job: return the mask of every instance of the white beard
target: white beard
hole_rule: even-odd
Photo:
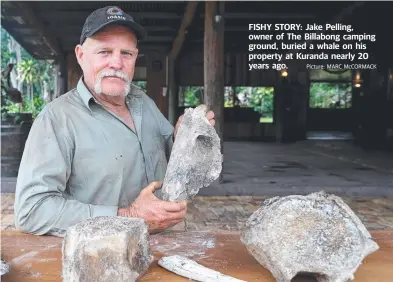
[[[102,94],[109,96],[125,96],[130,92],[131,86],[131,80],[127,78],[127,76],[120,71],[116,71],[112,70],[113,71],[104,71],[100,73],[94,87],[94,90],[97,95],[101,95]],[[114,92],[108,91],[104,93],[103,94],[102,88],[102,79],[105,77],[116,77],[124,80],[125,82],[124,92]]]

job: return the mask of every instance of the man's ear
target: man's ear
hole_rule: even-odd
[[[78,44],[75,48],[75,52],[76,58],[78,62],[78,63],[82,68],[83,60],[84,50],[82,49],[84,49],[82,45]]]

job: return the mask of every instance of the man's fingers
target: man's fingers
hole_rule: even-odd
[[[179,223],[183,220],[181,219],[177,219],[179,220],[172,220],[164,222],[156,223],[149,223],[149,233],[154,234],[160,232],[162,232],[169,228],[170,228]]]
[[[145,190],[149,192],[154,193],[154,192],[162,187],[162,181],[158,181],[160,182],[153,182],[146,187]]]
[[[167,213],[166,216],[165,222],[171,221],[182,220],[186,215],[186,210],[182,210],[184,211],[169,213]]]
[[[187,201],[177,202],[179,203],[173,202],[165,202],[164,200],[162,208],[167,212],[180,212],[186,209],[187,205]]]
[[[181,115],[178,119],[177,123],[175,124],[179,126],[182,121],[184,117],[184,115]]]
[[[183,219],[178,219],[180,220],[172,220],[167,222],[167,228],[173,227],[175,225],[181,222]]]
[[[215,115],[213,111],[209,111],[206,115],[206,117],[209,121],[212,126],[214,127],[215,125],[215,121],[214,119]]]
[[[210,120],[214,118],[215,116],[214,112],[213,111],[209,111],[206,115],[207,119]]]
[[[179,128],[182,121],[184,117],[184,115],[182,115],[178,118],[178,122],[177,120],[174,130],[174,136],[178,135],[177,134],[178,128]]]

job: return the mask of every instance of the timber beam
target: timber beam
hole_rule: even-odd
[[[177,57],[180,52],[182,46],[184,41],[185,41],[185,37],[186,31],[189,25],[191,24],[194,17],[198,2],[193,1],[188,3],[184,15],[181,26],[180,27],[176,38],[173,44],[172,51],[171,49],[170,55],[170,59],[175,61]]]
[[[17,2],[19,3],[15,3],[20,7],[20,13],[24,14],[23,15],[23,18],[27,19],[31,25],[35,27],[39,33],[39,34],[48,46],[52,51],[53,55],[56,57],[63,55],[63,52],[61,48],[57,42],[53,37],[49,35],[44,26],[35,13],[30,3],[26,2]]]

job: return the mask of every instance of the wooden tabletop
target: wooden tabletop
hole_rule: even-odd
[[[239,239],[239,233],[231,232],[210,233],[206,232],[186,232],[184,233],[167,233],[150,236],[151,249],[154,256],[154,261],[147,272],[139,281],[191,281],[187,279],[172,273],[157,265],[158,259],[164,256],[179,254],[192,259],[205,266],[230,276],[247,281],[253,281],[276,282],[268,270],[262,267],[247,251]],[[13,231],[2,231],[1,238],[2,257],[11,267],[10,272],[1,277],[3,282],[14,281],[18,282],[29,281],[61,281],[61,272],[62,268],[61,253],[62,238],[47,236],[39,236],[29,235]],[[393,231],[380,231],[371,231],[373,238],[381,246],[379,250],[365,258],[355,274],[355,282],[393,282]],[[314,279],[303,277],[298,277],[293,281],[314,281]]]

